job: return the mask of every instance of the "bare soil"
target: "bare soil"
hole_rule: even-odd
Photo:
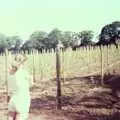
[[[113,96],[112,93],[112,89],[110,88],[116,88],[112,86],[116,84],[108,84],[109,82],[108,83],[107,81],[107,85],[103,86],[99,84],[100,76],[94,76],[92,79],[94,78],[96,83],[93,84],[90,76],[87,76],[83,78],[78,77],[74,78],[70,78],[61,81],[62,93],[61,101],[62,109],[57,111],[56,106],[56,82],[55,80],[39,82],[35,83],[34,87],[30,89],[32,98],[31,103],[29,118],[29,120],[120,120],[120,104],[119,93],[119,89],[118,90],[117,95],[118,93],[118,97]],[[7,110],[6,100],[6,96],[5,89],[4,91],[2,87],[0,90],[0,120],[7,120],[6,114]],[[118,76],[116,81],[115,82],[119,80],[119,76]],[[119,88],[119,87],[118,83],[117,83],[117,88]]]

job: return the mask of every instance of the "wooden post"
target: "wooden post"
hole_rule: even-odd
[[[104,85],[104,76],[103,63],[103,46],[100,46],[101,59],[101,84]]]
[[[33,60],[33,83],[35,83],[35,50],[33,48],[32,52]]]
[[[8,75],[8,51],[9,50],[5,49],[5,80],[7,84],[6,85],[6,96],[7,108],[8,111],[8,99],[7,101],[8,97],[8,81],[7,83]],[[9,120],[9,116],[7,114],[7,120]]]
[[[63,83],[65,82],[65,59],[64,61],[65,52],[63,50],[62,55],[62,71]]]
[[[57,109],[61,110],[61,88],[60,75],[61,70],[60,59],[60,51],[59,47],[57,47],[56,52],[56,74],[57,88],[57,94],[56,98],[57,96],[56,101],[57,99],[56,103],[57,101]]]
[[[109,46],[107,46],[107,76],[109,73]]]
[[[90,59],[90,55],[91,49],[90,51],[90,47],[89,45],[87,49],[88,59],[88,75],[91,71],[90,70],[91,65],[89,64],[91,63]]]

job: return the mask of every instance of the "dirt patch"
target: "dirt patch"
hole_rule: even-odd
[[[56,107],[56,83],[54,80],[50,82],[46,83],[43,83],[35,85],[31,90],[31,95],[32,99],[31,104],[29,118],[29,120],[120,120],[120,115],[119,111],[120,107],[120,99],[113,96],[112,96],[111,92],[111,88],[107,88],[103,86],[94,85],[87,82],[86,83],[86,79],[80,78],[76,78],[78,79],[72,79],[62,82],[62,95],[61,99],[62,103],[62,110],[57,110]],[[6,114],[7,110],[6,97],[6,93],[2,91],[1,90],[0,103],[0,120],[7,120]]]

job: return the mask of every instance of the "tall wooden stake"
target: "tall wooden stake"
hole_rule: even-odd
[[[57,97],[56,95],[57,99],[56,97],[57,103],[57,109],[59,109],[60,111],[61,107],[61,88],[60,75],[61,70],[60,59],[60,51],[59,47],[57,47],[56,52],[56,74],[57,88]]]
[[[33,83],[35,83],[36,82],[35,77],[35,52],[34,48],[32,52],[33,58]]]
[[[6,95],[7,107],[7,111],[8,109],[8,99],[7,101],[8,97],[8,81],[7,83],[8,75],[8,51],[9,50],[5,49],[5,80],[7,84],[6,85]],[[9,116],[7,114],[7,120],[9,120]]]
[[[103,48],[104,47],[100,46],[101,58],[101,84],[104,85],[104,76],[103,63]]]

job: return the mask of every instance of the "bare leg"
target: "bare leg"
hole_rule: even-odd
[[[15,112],[9,112],[8,114],[9,118],[8,116],[9,120],[16,120],[17,113]]]
[[[28,113],[18,113],[16,119],[14,120],[28,120]]]

